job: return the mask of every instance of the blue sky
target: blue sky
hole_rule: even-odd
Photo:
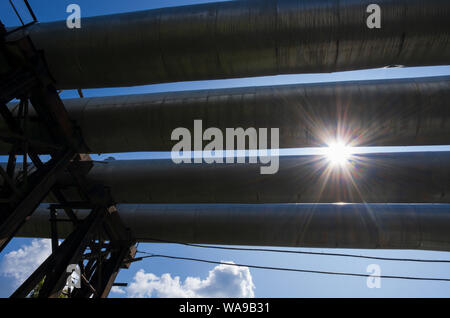
[[[448,297],[450,293],[450,283],[392,280],[384,279],[380,289],[370,289],[366,287],[366,278],[359,278],[270,271],[250,269],[255,297]],[[316,82],[393,78],[450,75],[450,66],[433,67],[381,69],[324,74],[307,74],[224,80],[172,83],[124,88],[113,88],[84,90],[85,97],[198,89]],[[347,272],[366,273],[366,268],[372,261],[320,256],[284,255],[269,253],[219,251],[202,249],[171,244],[141,244],[138,249],[156,253],[229,261],[238,263]],[[66,8],[69,3],[76,3],[80,5],[83,17],[197,3],[214,2],[203,0],[132,0],[128,1],[118,0],[58,0],[29,0],[40,22],[66,19]],[[220,284],[216,279],[221,272],[226,278],[221,284],[231,284],[233,279],[244,273],[225,273],[218,269],[214,269],[214,265],[162,259],[151,259],[133,264],[129,270],[122,270],[117,278],[118,282],[133,282],[137,272],[141,270],[159,277],[170,272],[170,278],[158,279],[160,285],[168,282],[178,284],[174,277],[179,276],[182,283],[188,277],[198,277],[203,285]],[[44,243],[17,237],[0,255],[0,297],[8,297],[14,289],[16,280],[5,266],[15,264],[23,259],[20,255],[35,248],[42,250],[49,246]],[[449,277],[449,264],[430,264],[387,262],[378,261],[383,275]],[[449,253],[437,252],[415,251],[345,250],[350,253],[393,257],[450,259]],[[1,1],[0,6],[0,20],[9,27],[18,23],[10,9],[7,1]],[[118,159],[130,159],[151,158],[159,155],[150,153],[134,153],[132,154],[112,154]],[[60,95],[64,98],[78,97],[76,91],[65,91]],[[180,283],[179,291],[192,291],[192,285]],[[449,150],[448,147],[428,147],[412,149]],[[109,296],[124,297],[128,294],[113,293]],[[321,249],[301,249],[315,251],[337,251]],[[104,158],[111,155],[106,154],[95,158]],[[400,148],[392,148],[396,151],[405,150]],[[24,245],[30,247],[20,251]],[[207,280],[210,270],[212,276]],[[19,5],[22,0],[15,0]],[[8,258],[3,257],[9,253]]]

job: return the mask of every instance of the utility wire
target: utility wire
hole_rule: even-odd
[[[207,245],[195,244],[172,241],[167,241],[153,238],[149,238],[149,240],[163,243],[167,243],[183,245],[191,247],[217,249],[227,250],[244,251],[269,252],[283,253],[300,254],[312,255],[327,256],[347,257],[378,260],[387,261],[417,262],[434,263],[450,263],[450,260],[434,259],[421,259],[399,258],[380,257],[363,255],[340,253],[314,252],[312,252],[293,250],[267,249],[263,248],[249,248],[227,247]]]
[[[139,252],[149,255],[134,259],[134,261],[139,261],[146,258],[165,258],[170,259],[192,261],[213,264],[234,266],[241,267],[245,267],[258,269],[273,270],[282,271],[297,272],[318,274],[333,275],[349,276],[360,277],[373,277],[391,279],[416,280],[429,281],[441,281],[450,282],[450,279],[446,278],[417,277],[405,276],[398,276],[382,275],[376,276],[367,274],[340,272],[321,271],[315,270],[297,269],[289,268],[273,267],[253,265],[221,262],[203,259],[192,258],[148,253],[149,252]]]

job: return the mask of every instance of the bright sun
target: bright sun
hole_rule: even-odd
[[[327,158],[332,165],[337,165],[342,166],[346,164],[350,158],[352,152],[351,151],[351,147],[345,145],[344,143],[340,142],[335,142],[337,143],[333,143],[329,144],[326,150],[326,154]]]

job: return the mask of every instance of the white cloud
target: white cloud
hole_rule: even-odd
[[[9,252],[4,257],[0,269],[0,274],[4,276],[14,278],[14,285],[19,286],[51,253],[51,241],[48,239],[39,239],[41,240],[34,239],[31,244],[23,246],[17,250]]]
[[[142,269],[136,272],[132,283],[126,289],[114,286],[110,292],[125,295],[132,297],[193,298],[206,297],[219,298],[236,297],[250,298],[254,297],[254,291],[255,287],[248,267],[239,267],[222,264],[216,266],[208,272],[208,276],[204,279],[197,277],[188,277],[182,282],[178,276],[173,277],[168,273],[158,276],[151,273],[147,273]],[[13,278],[15,286],[19,286],[51,253],[51,241],[48,239],[35,239],[29,244],[8,253],[4,256],[0,268],[0,275]]]
[[[222,264],[213,268],[209,273],[206,279],[203,280],[197,277],[187,277],[183,283],[177,275],[173,279],[170,274],[166,273],[159,277],[151,273],[147,273],[142,269],[135,274],[134,280],[127,288],[128,297],[150,297],[173,298],[194,298],[199,297],[224,298],[231,297],[250,298],[254,297],[254,291],[255,287],[248,267],[239,267]]]
[[[122,294],[126,294],[125,290],[124,290],[121,288],[117,286],[113,286],[111,289],[112,294],[113,293]]]

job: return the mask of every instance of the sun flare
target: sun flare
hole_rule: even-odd
[[[335,143],[330,143],[327,148],[325,152],[326,156],[328,160],[332,165],[339,166],[343,166],[347,163],[351,156],[352,152],[352,147],[348,146],[341,142],[337,142]]]

